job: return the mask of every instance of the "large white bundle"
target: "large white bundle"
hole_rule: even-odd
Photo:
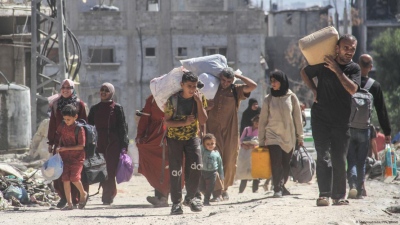
[[[324,28],[313,33],[300,39],[298,43],[300,49],[307,61],[310,65],[314,65],[324,63],[324,59],[325,55],[330,55],[335,56],[335,47],[337,43],[339,36],[337,30],[332,26]]]
[[[181,89],[181,85],[180,84],[182,80],[183,70],[182,66],[174,69],[169,72],[169,73],[153,79],[150,82],[150,89],[153,96],[159,108],[164,112],[164,108],[165,104],[170,96],[177,92]]]
[[[218,89],[220,82],[220,80],[216,77],[206,73],[203,73],[198,76],[199,80],[203,82],[204,83],[204,87],[201,90],[201,91],[207,99],[214,99],[216,93]]]
[[[225,68],[228,67],[226,57],[222,55],[218,54],[217,54],[207,56],[188,59],[184,60],[180,60],[180,61],[184,68],[188,69],[190,71],[199,76],[199,75],[203,73],[207,73],[218,77],[219,73]]]

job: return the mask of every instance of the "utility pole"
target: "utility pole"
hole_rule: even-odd
[[[49,103],[46,94],[43,90],[44,87],[48,85],[55,85],[60,84],[60,80],[67,78],[66,69],[65,46],[65,30],[63,14],[63,0],[56,0],[56,8],[57,13],[55,17],[47,15],[40,10],[42,0],[31,0],[31,33],[32,37],[31,52],[31,90],[30,88],[31,96],[31,114],[32,134],[36,133],[37,125],[37,120],[41,118],[40,108],[38,108],[38,101]],[[51,40],[58,44],[58,50],[59,62],[57,63],[42,54],[43,45],[47,40]],[[44,74],[43,65],[52,65],[58,69],[57,73],[49,74]],[[49,33],[41,29],[41,25],[46,22],[51,22],[56,29]]]

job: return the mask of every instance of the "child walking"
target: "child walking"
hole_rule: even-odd
[[[184,72],[181,84],[182,90],[171,96],[168,100],[164,111],[165,115],[165,123],[167,127],[167,140],[169,161],[170,179],[170,191],[172,204],[171,215],[183,214],[181,202],[182,198],[181,178],[182,172],[183,152],[185,155],[185,175],[188,179],[185,182],[187,193],[185,197],[184,204],[190,207],[191,211],[197,212],[202,211],[202,204],[195,196],[200,180],[202,164],[200,144],[200,140],[198,136],[199,124],[202,125],[207,121],[207,115],[205,109],[208,106],[204,95],[197,89],[198,77],[191,72]]]
[[[80,195],[80,199],[78,207],[79,209],[83,209],[85,206],[89,196],[87,192],[84,191],[83,186],[81,182],[81,173],[83,168],[83,164],[85,157],[84,147],[85,145],[85,133],[84,128],[80,127],[79,130],[77,140],[75,134],[75,129],[77,129],[76,120],[78,117],[78,112],[76,107],[71,104],[67,104],[62,110],[62,114],[64,122],[60,124],[57,130],[58,134],[61,136],[59,146],[56,150],[60,154],[64,164],[63,171],[61,178],[63,183],[67,204],[62,210],[72,210],[73,208],[71,196],[71,182],[79,191]]]
[[[253,149],[258,146],[258,131],[259,115],[255,115],[251,120],[252,124],[252,126],[245,127],[243,131],[240,139],[241,145],[242,150],[251,152],[247,152],[250,154]],[[260,179],[253,179],[252,188],[253,193],[257,192],[259,187]],[[242,179],[239,188],[239,193],[243,193],[247,185],[248,180],[244,179],[243,181]],[[240,157],[238,160],[241,161]]]
[[[207,133],[203,138],[202,158],[203,162],[203,166],[201,178],[200,183],[200,189],[204,194],[204,200],[203,205],[208,206],[210,205],[210,198],[215,186],[216,181],[218,177],[222,180],[224,179],[224,175],[223,168],[222,159],[218,151],[219,150],[215,150],[216,144],[216,139],[213,134]]]

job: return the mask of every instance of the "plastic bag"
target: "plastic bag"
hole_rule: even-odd
[[[4,192],[4,198],[8,200],[12,198],[10,197],[14,197],[22,203],[27,203],[29,200],[29,198],[26,190],[22,187],[14,186],[15,185],[10,185]]]
[[[45,180],[50,181],[58,179],[62,174],[63,170],[63,162],[59,152],[48,159],[43,165],[41,169],[42,174],[45,179]]]
[[[180,84],[182,80],[183,70],[182,66],[177,68],[175,68],[168,73],[161,76],[155,78],[150,81],[150,90],[152,94],[153,95],[157,105],[163,112],[164,110],[164,106],[167,101],[169,97],[177,92],[181,89],[181,85]]]
[[[243,180],[254,179],[251,174],[252,168],[252,151],[251,149],[247,150],[242,148],[240,148],[238,156],[236,172],[235,180]]]
[[[203,73],[199,75],[199,80],[203,82],[204,83],[204,87],[201,90],[201,91],[207,99],[214,99],[216,93],[220,84],[220,80],[216,77],[206,73]]]
[[[126,182],[130,180],[133,174],[133,171],[134,167],[132,161],[132,160],[126,152],[127,151],[123,151],[120,155],[119,161],[117,169],[116,180],[118,184],[124,182]]]
[[[199,75],[203,73],[207,73],[212,75],[218,77],[220,73],[224,68],[228,67],[226,57],[222,55],[218,54],[213,54],[215,55],[211,55],[202,57],[193,58],[180,61],[184,68],[185,68],[199,76]]]

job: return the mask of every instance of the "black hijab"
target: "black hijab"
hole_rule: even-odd
[[[286,75],[283,71],[277,70],[275,70],[271,72],[270,79],[273,78],[278,81],[279,81],[281,85],[279,90],[274,91],[272,87],[271,89],[271,95],[275,97],[278,97],[283,96],[287,94],[289,87],[289,83]]]
[[[243,112],[241,121],[240,130],[240,135],[241,135],[245,127],[250,126],[252,126],[251,118],[252,120],[252,118],[260,113],[261,108],[259,106],[256,110],[252,110],[252,106],[254,103],[258,103],[258,101],[254,98],[250,98],[248,102],[248,106],[244,112]]]

